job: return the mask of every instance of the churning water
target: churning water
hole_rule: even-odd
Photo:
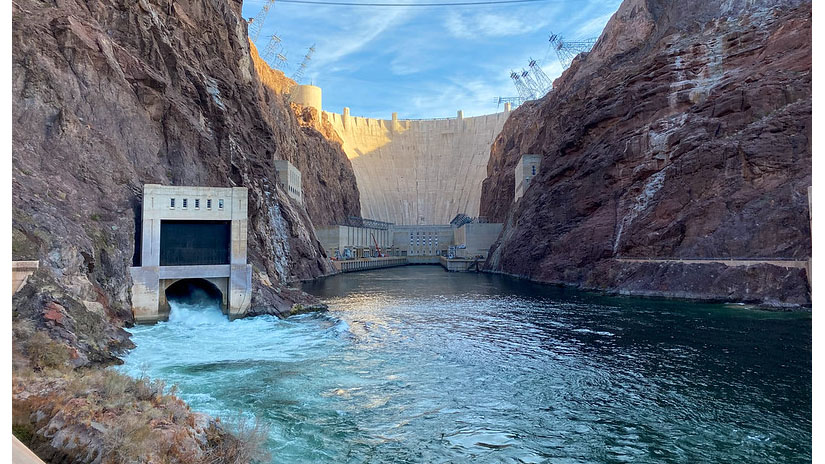
[[[723,306],[596,296],[484,274],[449,274],[436,267],[422,266],[340,275],[304,286],[330,304],[330,312],[283,319],[264,317],[229,322],[212,303],[174,304],[169,322],[131,329],[137,348],[128,355],[123,370],[136,375],[142,371],[180,386],[180,394],[194,409],[227,419],[241,411],[262,416],[271,428],[269,444],[274,462],[543,462],[558,463],[681,462],[735,463],[804,462],[811,460],[811,318],[809,313],[778,313]]]

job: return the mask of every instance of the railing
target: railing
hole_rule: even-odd
[[[342,273],[392,267],[403,266],[408,264],[406,257],[389,257],[385,258],[360,259],[348,260],[332,261],[334,267]]]
[[[339,225],[354,227],[368,228],[375,229],[384,230],[388,230],[390,226],[394,225],[393,223],[380,221],[372,219],[368,219],[359,217],[350,216]]]

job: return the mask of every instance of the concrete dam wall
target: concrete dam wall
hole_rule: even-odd
[[[457,118],[425,120],[398,120],[395,113],[392,120],[379,120],[350,116],[347,108],[342,114],[322,112],[343,141],[343,149],[351,161],[360,194],[361,216],[400,224],[446,224],[457,214],[478,215],[482,182],[486,176],[486,170],[492,144],[502,129],[510,111],[476,117],[463,118],[460,111]]]

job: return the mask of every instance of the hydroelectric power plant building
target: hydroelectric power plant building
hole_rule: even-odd
[[[139,246],[140,265],[130,268],[133,283],[132,292],[132,304],[135,322],[149,323],[167,319],[170,312],[166,294],[184,286],[199,287],[220,298],[223,312],[231,319],[245,315],[251,300],[251,265],[247,264],[247,187],[222,188],[167,186],[146,184],[144,188]]]

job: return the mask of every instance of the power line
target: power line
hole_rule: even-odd
[[[501,0],[471,1],[440,3],[392,3],[360,2],[352,2],[328,0],[279,0],[280,3],[306,4],[315,5],[352,6],[389,7],[437,7],[460,6],[506,5],[507,4],[534,3],[540,2],[553,3],[562,3],[570,1],[568,0],[557,1],[549,0]]]

